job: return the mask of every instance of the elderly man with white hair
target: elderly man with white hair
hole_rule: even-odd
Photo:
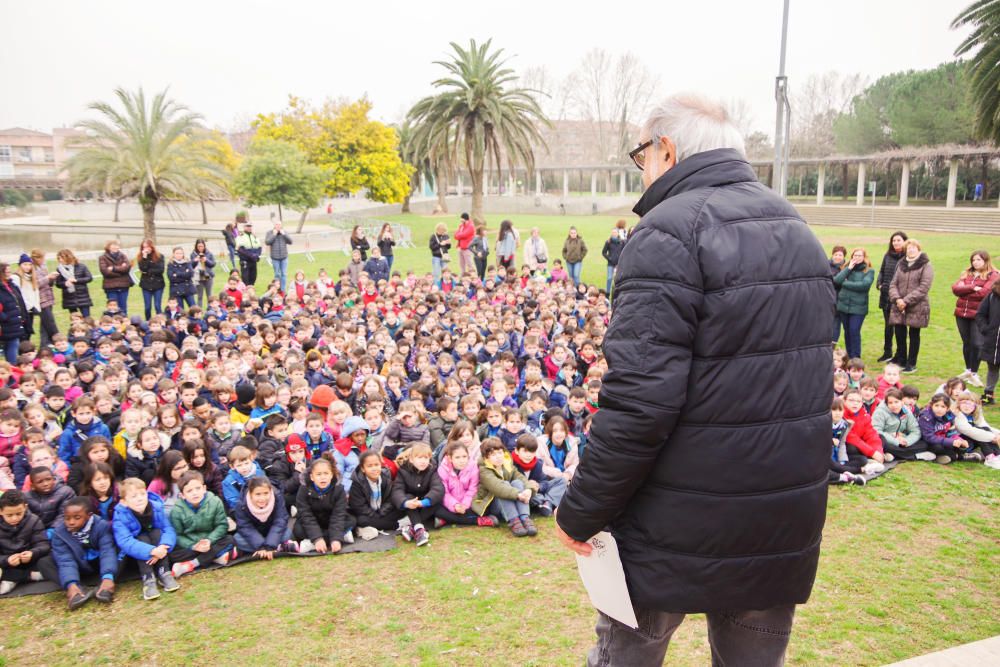
[[[557,533],[567,547],[589,556],[589,538],[608,527],[617,540],[639,626],[637,631],[601,613],[596,626],[598,642],[588,655],[588,665],[661,665],[671,637],[687,613],[706,613],[714,665],[782,665],[796,606],[808,601],[817,569],[827,496],[827,469],[830,456],[830,330],[834,312],[834,292],[823,247],[789,203],[761,184],[745,158],[742,138],[723,106],[694,95],[677,95],[655,108],[630,155],[643,174],[645,191],[634,210],[641,218],[621,255],[614,283],[613,313],[603,344],[608,363],[587,450],[557,513]]]

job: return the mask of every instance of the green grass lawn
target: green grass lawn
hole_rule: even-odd
[[[593,639],[593,612],[577,577],[572,556],[554,542],[551,519],[541,520],[539,538],[516,540],[506,530],[450,529],[433,533],[430,547],[421,550],[403,542],[394,552],[256,563],[182,579],[182,590],[153,602],[142,602],[137,584],[123,584],[112,607],[91,606],[69,615],[61,594],[0,601],[0,665],[51,663],[238,663],[253,651],[255,662],[413,664],[579,664]],[[789,653],[789,665],[877,665],[1000,634],[1000,476],[981,465],[904,464],[865,488],[832,488],[819,573],[811,602],[800,607]],[[919,386],[925,398],[941,381],[963,370],[950,287],[976,248],[995,249],[996,237],[923,233],[919,236],[936,269],[930,328],[925,331],[918,372],[905,380]],[[576,224],[592,249],[584,268],[584,280],[603,282],[604,266],[599,251],[615,217],[513,217],[523,233],[538,225],[555,257],[569,224]],[[704,620],[694,616],[678,631],[668,656],[671,665],[705,665],[709,660]],[[815,231],[827,250],[835,244],[867,247],[877,265],[891,230],[817,227]],[[394,269],[430,270],[426,240],[436,218],[397,215],[396,220],[412,225],[418,248],[399,251]],[[873,289],[872,312],[863,329],[864,359],[871,361],[880,355],[882,322]],[[347,260],[342,253],[317,253],[315,264],[293,254],[290,272],[303,268],[312,276],[321,265],[334,274]],[[135,289],[129,306],[141,313],[141,297]],[[988,419],[1000,426],[1000,410],[990,409]],[[270,269],[262,263],[260,286],[270,277]],[[489,219],[491,229],[499,228],[499,217]]]

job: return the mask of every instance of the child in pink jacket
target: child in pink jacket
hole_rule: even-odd
[[[479,473],[478,466],[470,463],[470,454],[466,445],[458,442],[451,442],[444,451],[437,471],[445,490],[444,498],[436,513],[437,528],[449,523],[461,525],[495,526],[491,516],[479,516],[470,508],[477,493],[479,484]]]

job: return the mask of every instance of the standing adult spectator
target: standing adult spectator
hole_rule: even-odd
[[[162,298],[165,287],[164,271],[165,267],[165,259],[157,250],[153,242],[149,239],[144,239],[141,243],[136,263],[140,273],[139,285],[143,294],[145,320],[149,320],[155,310],[156,314],[162,314]]]
[[[876,281],[876,288],[880,291],[879,308],[883,311],[884,323],[884,353],[878,360],[879,364],[894,358],[898,355],[893,353],[893,345],[894,329],[890,321],[890,316],[892,309],[892,301],[889,296],[889,288],[895,273],[898,264],[905,254],[904,244],[908,238],[904,231],[896,231],[890,238],[888,249],[883,258]]]
[[[472,271],[474,267],[473,256],[470,250],[470,246],[475,236],[475,226],[468,213],[463,212],[460,219],[460,223],[454,237],[459,249],[459,262],[460,276]]]
[[[614,275],[627,239],[626,224],[624,220],[619,220],[613,229],[609,238],[605,243],[602,250],[602,255],[607,263],[607,270],[606,291],[609,295],[611,292]]]
[[[253,233],[252,225],[249,221],[244,224],[243,232],[237,239],[237,253],[240,258],[240,269],[242,281],[248,286],[254,285],[257,278],[257,266],[261,256],[262,250],[259,240]]]
[[[511,267],[514,263],[516,252],[519,245],[519,238],[510,220],[503,220],[500,226],[495,251],[499,265],[505,269]]]
[[[16,365],[19,352],[20,341],[31,334],[30,328],[25,328],[28,324],[26,307],[19,288],[12,281],[12,272],[10,266],[5,263],[0,263],[0,341],[6,361],[12,365]]]
[[[40,302],[40,297],[37,280],[35,273],[35,266],[28,254],[24,253],[19,258],[17,267],[12,272],[11,281],[19,289],[24,306],[24,327],[25,333],[22,340],[29,340],[34,331],[34,318],[41,315]]]
[[[431,251],[432,259],[432,272],[435,283],[440,280],[443,268],[449,261],[449,256],[448,252],[451,247],[450,237],[447,233],[447,229],[444,223],[438,223],[435,228],[434,232],[429,239],[429,247]]]
[[[792,205],[760,183],[744,156],[742,136],[723,106],[692,96],[675,96],[654,110],[630,156],[643,171],[645,191],[634,210],[642,219],[621,256],[613,314],[603,342],[609,369],[604,380],[586,451],[556,514],[558,538],[577,553],[590,554],[589,539],[608,525],[616,538],[639,628],[634,630],[600,613],[597,625],[598,643],[588,656],[590,665],[661,665],[671,636],[687,613],[707,612],[711,650],[715,664],[769,666],[782,664],[796,605],[808,600],[817,569],[827,498],[827,471],[830,455],[830,331],[835,299],[825,251]],[[749,378],[768,388],[757,401],[733,401],[732,390]]]
[[[45,254],[41,249],[36,248],[29,251],[30,257],[35,266],[35,272],[38,285],[41,316],[40,321],[40,342],[43,347],[49,345],[53,337],[58,331],[53,312],[54,302],[54,294],[52,288],[52,283],[58,275],[54,272],[49,272],[46,265]]]
[[[205,303],[212,298],[214,275],[214,270],[216,263],[213,253],[208,249],[205,239],[199,238],[195,243],[190,259],[195,270],[194,281],[197,297],[198,307],[204,307]]]
[[[104,254],[99,258],[98,263],[100,271],[103,276],[103,289],[106,294],[108,301],[115,301],[118,305],[120,313],[127,315],[127,306],[129,289],[132,285],[132,280],[130,274],[131,264],[128,258],[122,251],[118,240],[111,240],[106,244]]]
[[[562,251],[562,256],[566,264],[568,272],[576,287],[580,284],[582,269],[582,263],[588,251],[585,241],[579,234],[577,228],[574,226],[569,228],[568,235],[564,243]]]
[[[393,234],[391,224],[385,223],[380,230],[377,243],[383,258],[386,262],[389,268],[390,274],[392,268],[394,257],[394,247],[396,244]]]
[[[370,248],[369,242],[365,236],[364,231],[360,225],[355,225],[352,231],[350,239],[351,250],[359,250],[361,254],[361,261],[365,262],[368,256],[368,252]]]
[[[990,405],[995,403],[995,389],[1000,376],[1000,281],[994,281],[990,291],[981,303],[976,316],[976,325],[979,336],[982,342],[979,351],[979,358],[987,364],[987,377],[982,398],[983,404]]]
[[[928,294],[934,278],[933,268],[927,255],[922,252],[920,243],[912,238],[904,242],[905,256],[898,264],[889,288],[889,295],[893,305],[890,315],[890,322],[894,328],[896,347],[895,363],[903,368],[904,373],[916,372],[920,343],[920,329],[925,328],[929,325],[930,305]]]
[[[989,293],[1000,274],[993,266],[988,252],[984,250],[977,250],[970,256],[970,266],[963,271],[959,279],[952,287],[953,294],[957,297],[955,313],[956,323],[962,342],[965,371],[960,377],[974,386],[982,388],[983,384],[977,373],[980,365],[979,353],[982,343],[975,321],[980,304]]]
[[[281,293],[286,292],[288,257],[288,246],[293,243],[291,236],[283,230],[282,222],[278,219],[265,237],[265,243],[269,248],[270,257],[275,279],[279,280]]]
[[[63,249],[57,252],[57,276],[54,284],[63,291],[62,302],[62,307],[70,313],[79,311],[85,318],[90,317],[90,310],[93,304],[89,292],[88,283],[92,281],[93,277],[86,265],[78,261],[73,252],[68,249]]]
[[[866,250],[862,248],[857,248],[852,251],[850,261],[833,279],[835,287],[840,290],[837,296],[837,316],[843,324],[846,350],[849,358],[860,358],[862,349],[861,340],[861,328],[869,307],[869,293],[874,282],[875,274]]]
[[[238,235],[237,225],[229,221],[222,232],[229,256],[230,266],[234,268],[236,267],[236,242]]]
[[[845,246],[834,246],[831,254],[830,263],[831,276],[834,277],[843,270],[847,251]],[[835,312],[832,341],[835,345],[839,341],[841,325],[841,320],[839,312]],[[835,284],[835,294],[839,301],[840,286]]]
[[[481,282],[485,280],[489,253],[489,243],[486,237],[486,228],[484,224],[478,223],[476,229],[476,235],[470,247],[473,257],[477,274]]]
[[[538,228],[534,227],[531,231],[530,235],[524,245],[523,254],[524,263],[528,266],[530,271],[534,273],[539,267],[547,264],[549,260],[547,244],[541,236]]]
[[[196,291],[194,278],[195,270],[195,263],[185,257],[184,249],[178,246],[173,249],[171,261],[167,264],[167,276],[170,283],[169,298],[178,300],[178,305],[190,308],[194,306],[195,300],[194,296]]]

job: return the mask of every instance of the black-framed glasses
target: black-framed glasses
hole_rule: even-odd
[[[645,158],[644,151],[653,144],[653,140],[650,139],[634,148],[628,155],[630,159],[634,162],[635,165],[641,172],[644,168],[644,164]]]

